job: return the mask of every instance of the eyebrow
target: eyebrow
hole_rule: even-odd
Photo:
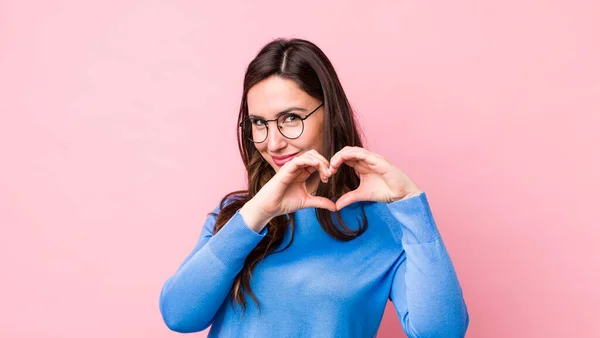
[[[290,112],[291,111],[301,111],[305,112],[308,111],[307,109],[298,107],[290,107],[276,114],[275,118],[277,118],[280,116]],[[256,118],[263,119],[265,118],[259,115],[250,114],[249,117],[252,118]]]

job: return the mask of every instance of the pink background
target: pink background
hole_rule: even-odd
[[[332,60],[367,135],[367,147],[390,158],[426,191],[439,227],[457,269],[472,319],[467,337],[600,337],[600,298],[599,161],[600,93],[600,4],[596,1],[418,1],[294,2],[264,1],[225,3],[134,1],[0,1],[0,261],[3,271],[1,282],[0,337],[176,337],[161,321],[157,300],[163,283],[193,247],[207,214],[225,193],[243,187],[244,172],[235,141],[235,125],[244,69],[260,47],[275,37],[302,37],[317,43]],[[393,307],[389,302],[378,337],[395,337],[401,328]]]

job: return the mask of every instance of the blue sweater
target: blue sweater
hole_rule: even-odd
[[[364,205],[369,229],[356,239],[346,242],[336,240],[325,233],[318,222],[314,208],[297,210],[294,239],[290,248],[268,256],[257,264],[252,273],[251,286],[261,305],[261,315],[253,299],[246,293],[247,311],[243,319],[241,307],[236,303],[232,309],[228,295],[235,277],[242,268],[246,258],[268,231],[266,226],[259,234],[248,227],[238,210],[217,234],[212,233],[216,218],[212,215],[207,218],[196,246],[173,275],[165,283],[160,294],[159,307],[165,323],[171,330],[184,333],[201,331],[211,326],[209,337],[375,337],[388,300],[392,301],[407,337],[463,337],[470,320],[456,273],[433,218],[425,193],[392,203],[373,202],[357,202],[341,210],[342,219],[348,227],[356,230],[362,217],[360,204]],[[290,243],[291,227],[289,227],[278,250]]]

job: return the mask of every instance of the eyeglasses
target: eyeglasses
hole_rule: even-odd
[[[295,113],[286,113],[281,115],[277,118],[272,120],[268,120],[252,117],[245,118],[239,125],[248,139],[255,143],[262,143],[267,139],[268,133],[268,122],[273,121],[277,121],[278,131],[285,137],[289,139],[295,139],[300,137],[304,129],[304,121],[320,108],[324,103],[323,101],[319,106],[303,118]]]

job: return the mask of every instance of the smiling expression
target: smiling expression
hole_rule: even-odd
[[[248,91],[247,98],[249,116],[266,120],[275,119],[280,112],[293,108],[298,108],[291,111],[303,118],[320,105],[321,101],[309,95],[298,86],[295,81],[273,75],[259,82]],[[289,155],[297,156],[314,148],[323,155],[324,148],[323,139],[324,107],[322,106],[304,121],[304,130],[298,139],[289,139],[283,136],[275,127],[275,121],[269,122],[269,129],[267,139],[261,143],[255,143],[256,148],[262,156],[273,168],[277,172],[284,163],[292,159],[294,157],[282,158]]]

